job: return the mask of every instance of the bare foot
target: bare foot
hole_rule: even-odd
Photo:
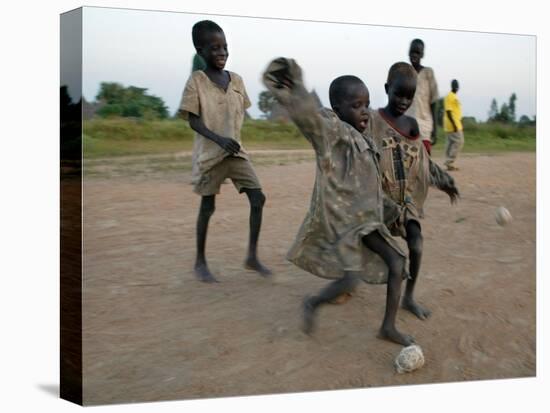
[[[415,300],[411,298],[409,299],[403,299],[402,304],[402,308],[407,310],[416,315],[419,319],[424,320],[428,318],[431,314],[431,311],[426,308],[419,305]]]
[[[244,265],[246,269],[252,270],[257,272],[261,275],[265,277],[269,277],[273,273],[269,269],[262,264],[261,264],[257,258],[248,257],[245,262]]]
[[[304,298],[303,305],[303,321],[302,330],[306,335],[311,335],[315,328],[315,307],[311,303],[311,298],[312,297],[308,296]]]
[[[219,281],[213,276],[208,268],[206,263],[196,263],[195,266],[194,271],[196,276],[199,281],[207,283],[218,283]]]
[[[377,337],[383,339],[394,342],[401,345],[405,346],[409,346],[415,342],[413,337],[409,335],[403,334],[398,331],[394,328],[386,328],[382,327],[379,332]]]

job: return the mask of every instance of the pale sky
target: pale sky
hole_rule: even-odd
[[[525,114],[531,117],[536,114],[536,38],[532,36],[410,28],[231,17],[164,12],[144,11],[85,7],[83,13],[83,94],[87,100],[94,101],[101,81],[107,81],[148,88],[148,93],[162,97],[172,115],[178,107],[184,85],[190,73],[194,50],[191,38],[191,28],[195,22],[205,19],[213,20],[221,26],[225,33],[229,49],[229,57],[226,69],[236,72],[242,76],[252,103],[249,113],[254,117],[259,117],[258,94],[265,89],[261,82],[261,74],[271,59],[281,56],[293,57],[303,69],[306,87],[315,89],[325,106],[329,106],[328,89],[330,83],[337,75],[352,74],[358,76],[367,84],[371,94],[371,107],[375,108],[386,105],[384,86],[388,68],[397,61],[408,61],[408,48],[412,38],[421,38],[425,44],[425,54],[422,64],[433,67],[441,96],[450,92],[450,81],[455,78],[460,82],[459,98],[462,102],[463,114],[485,121],[492,99],[496,98],[500,106],[514,91],[517,95],[516,112],[518,117]]]

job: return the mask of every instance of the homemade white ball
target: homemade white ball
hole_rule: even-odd
[[[422,350],[419,345],[414,344],[403,348],[398,355],[395,360],[395,367],[398,373],[404,373],[411,372],[422,367],[425,362],[424,356]]]
[[[510,213],[506,208],[501,206],[501,207],[497,208],[496,212],[495,213],[495,218],[498,225],[503,226],[504,226],[511,222],[512,218],[511,214]]]

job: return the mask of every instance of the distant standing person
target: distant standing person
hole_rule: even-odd
[[[459,83],[455,78],[451,83],[451,92],[444,98],[444,109],[445,113],[444,120],[444,129],[446,133],[446,144],[445,153],[446,159],[445,164],[448,171],[454,171],[459,169],[454,164],[456,159],[462,148],[464,143],[463,127],[462,122],[462,113],[461,104],[457,96],[457,92],[459,89]]]
[[[431,156],[431,146],[435,144],[437,139],[436,136],[437,131],[436,118],[436,105],[439,98],[438,88],[433,69],[421,65],[421,60],[424,56],[424,42],[420,39],[413,39],[410,45],[409,56],[411,64],[417,72],[417,86],[412,105],[407,111],[406,115],[413,117],[417,120],[420,132],[420,136],[427,151]]]

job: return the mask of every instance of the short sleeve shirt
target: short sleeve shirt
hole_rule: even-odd
[[[421,138],[424,140],[430,140],[433,127],[433,119],[431,109],[431,105],[439,99],[438,88],[433,69],[429,67],[425,67],[418,73],[417,80],[417,86],[413,101],[406,114],[415,118],[419,125]]]
[[[455,132],[453,125],[447,115],[447,111],[450,111],[454,121],[459,131],[463,131],[462,121],[462,115],[461,104],[457,97],[456,93],[451,92],[444,98],[444,109],[445,113],[444,118],[444,128],[446,132]]]
[[[226,90],[213,82],[208,77],[201,69],[192,73],[186,84],[179,108],[184,119],[188,119],[188,114],[192,113],[200,117],[206,127],[213,132],[223,137],[229,137],[241,143],[241,130],[246,110],[251,104],[242,79],[239,75],[233,72],[229,72],[230,80]],[[222,161],[229,153],[224,150],[217,144],[196,132],[193,153],[193,179],[196,179]],[[237,156],[247,159],[249,158],[241,144],[241,150]]]

